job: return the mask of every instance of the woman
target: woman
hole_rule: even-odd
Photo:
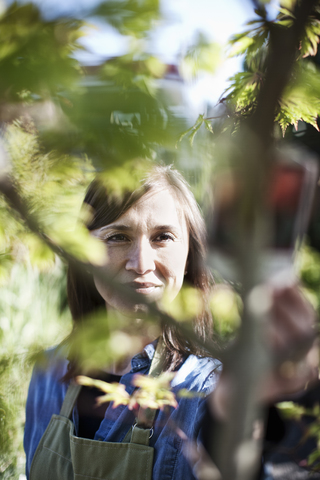
[[[133,292],[140,294],[146,301],[160,301],[164,295],[172,299],[177,295],[185,281],[197,288],[203,299],[203,310],[195,320],[195,330],[202,339],[207,337],[211,329],[207,298],[210,290],[211,278],[204,266],[205,244],[205,226],[195,200],[182,176],[170,167],[155,167],[138,190],[119,199],[109,196],[103,186],[95,180],[91,185],[83,202],[91,206],[93,215],[87,228],[107,245],[108,259],[104,267],[116,282]],[[29,477],[32,459],[40,457],[35,452],[52,416],[59,414],[70,380],[80,371],[77,362],[69,362],[59,351],[55,350],[49,353],[49,367],[44,371],[36,367],[31,381],[27,403],[26,429],[24,442],[27,458],[27,476]],[[154,448],[153,479],[193,478],[192,470],[181,451],[182,440],[176,432],[178,426],[190,439],[199,436],[204,399],[198,395],[190,399],[178,398],[179,408],[157,413],[150,445]],[[173,383],[173,392],[186,389],[207,394],[214,386],[220,366],[220,361],[206,357],[204,352],[181,336],[174,328],[164,325],[162,337],[164,347],[163,358],[165,370],[177,370]],[[121,316],[139,317],[139,311],[144,310],[144,304],[134,303],[101,281],[100,277],[81,273],[70,266],[68,278],[68,294],[70,306],[75,325],[85,321],[85,317],[105,306],[110,314]],[[84,410],[85,402],[81,392],[72,416],[76,434],[102,442],[122,442],[135,421],[134,414],[123,405],[114,409],[108,404],[103,420],[93,421],[93,404],[89,416],[89,424],[94,424],[94,431],[84,426],[88,419],[87,411],[79,417],[79,410]],[[130,394],[133,390],[132,378],[135,373],[148,374],[156,345],[151,343],[127,365],[117,365],[107,373],[117,375]],[[50,458],[47,471],[42,474],[43,478],[65,478],[60,474],[53,473],[55,468],[54,458]],[[61,460],[59,446],[54,456]],[[46,451],[53,450],[51,442]]]
[[[216,385],[221,365],[191,342],[185,339],[172,327],[164,324],[161,343],[162,369],[176,372],[172,385],[173,393],[185,389],[196,393],[190,398],[177,397],[178,407],[155,412],[155,419],[145,418],[141,423],[139,411],[137,427],[133,428],[136,416],[123,404],[114,409],[112,404],[96,409],[94,405],[99,392],[75,386],[72,380],[82,370],[76,358],[68,361],[62,347],[47,353],[49,360],[47,369],[35,368],[29,388],[24,445],[27,457],[27,477],[33,480],[40,478],[65,480],[72,478],[120,478],[166,480],[196,478],[182,451],[183,436],[201,442],[203,426],[207,421],[206,396]],[[179,173],[169,167],[155,167],[139,189],[118,199],[109,195],[99,181],[92,182],[84,201],[93,209],[88,229],[105,243],[107,248],[107,260],[103,269],[116,285],[140,297],[126,296],[102,281],[101,276],[80,272],[70,265],[68,280],[68,298],[75,325],[82,325],[89,315],[103,308],[114,318],[130,317],[131,322],[144,312],[148,302],[160,302],[164,295],[173,301],[185,281],[198,290],[202,297],[203,309],[196,318],[194,328],[200,338],[205,339],[210,335],[211,319],[207,304],[212,279],[204,266],[205,244],[205,227],[197,205],[186,183]],[[100,372],[99,377],[109,381],[119,380],[130,394],[135,390],[132,381],[134,374],[155,374],[156,342],[146,344],[143,353],[138,353],[129,361],[107,367],[107,372]],[[296,294],[291,293],[290,303],[295,307],[288,315],[287,299],[277,301],[277,311],[283,313],[285,327],[290,322],[290,335],[297,338],[301,329],[300,317],[307,313]],[[224,375],[215,396],[210,397],[210,403],[223,418],[229,383],[228,375]],[[275,391],[280,382],[275,382]]]

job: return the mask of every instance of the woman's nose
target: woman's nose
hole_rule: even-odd
[[[141,240],[132,246],[126,265],[126,270],[133,270],[140,275],[155,270],[155,257],[154,259],[155,252],[148,240]]]

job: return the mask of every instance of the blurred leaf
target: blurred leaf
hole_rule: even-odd
[[[110,195],[117,197],[121,196],[126,191],[135,191],[141,184],[141,179],[145,177],[152,164],[150,161],[142,158],[136,158],[125,162],[120,166],[115,165],[99,174],[98,177],[107,189]]]
[[[212,124],[211,124],[210,120],[206,119],[204,119],[205,128],[211,133],[214,133],[213,130]]]
[[[205,72],[214,73],[217,68],[221,63],[221,46],[215,42],[209,42],[205,36],[200,31],[194,44],[188,50],[182,61],[181,67],[183,75],[187,78],[195,78],[199,72]]]
[[[74,331],[70,340],[70,357],[76,358],[84,372],[89,372],[98,368],[103,368],[109,364],[126,359],[133,356],[135,352],[143,349],[144,327],[143,323],[139,323],[132,321],[129,325],[125,319],[121,319],[106,312],[103,308],[100,312],[86,319],[86,321]]]
[[[291,11],[293,11],[295,5],[297,0],[280,0],[280,5],[285,8]]]
[[[187,285],[183,285],[177,296],[172,300],[171,296],[165,292],[161,302],[163,309],[170,315],[178,321],[185,322],[191,321],[194,318],[202,311],[203,303],[202,299],[201,294],[198,289]]]
[[[99,405],[106,402],[113,402],[113,409],[120,405],[128,405],[128,409],[135,409],[140,405],[142,408],[161,409],[168,405],[177,408],[177,402],[174,393],[170,391],[170,382],[174,376],[174,373],[165,372],[157,377],[147,376],[138,374],[134,375],[133,382],[133,386],[140,388],[131,395],[127,393],[123,384],[115,383],[110,383],[98,380],[95,380],[85,376],[77,376],[76,381],[81,385],[96,387],[107,394],[98,397],[97,401]]]
[[[320,460],[320,451],[316,449],[309,455],[308,456],[307,462],[309,466],[310,466],[317,462],[317,460]]]
[[[168,372],[163,372],[157,377],[135,374],[133,380],[132,384],[140,389],[135,391],[132,397],[131,403],[133,407],[137,404],[144,408],[163,409],[166,405],[176,408],[178,405],[174,394],[170,389],[170,383],[176,373]]]
[[[70,254],[82,261],[97,265],[103,265],[106,259],[106,253],[105,246],[90,234],[86,227],[78,223],[74,229],[72,225],[66,223],[66,218],[61,222],[56,221],[56,224],[50,229],[49,234],[51,238],[57,245]]]
[[[64,110],[73,128],[71,132],[65,129],[56,131],[54,136],[45,132],[42,133],[47,148],[61,148],[61,152],[79,151],[88,153],[98,169],[119,166],[128,160],[136,158],[154,158],[154,149],[173,144],[182,121],[176,121],[173,115],[157,93],[153,78],[150,74],[136,75],[134,71],[136,64],[132,63],[125,68],[125,75],[117,68],[121,60],[117,59],[116,70],[112,70],[112,76],[108,67],[102,73],[100,84],[93,87],[89,86],[79,94],[70,97],[71,107],[65,106]]]
[[[297,128],[298,121],[304,121],[312,125],[318,131],[317,119],[320,109],[320,80],[319,73],[316,67],[308,62],[300,62],[295,67],[291,80],[288,84],[280,100],[280,109],[275,119],[280,125],[284,134],[288,125],[292,124]]]
[[[187,389],[180,389],[177,394],[178,397],[181,398],[188,398],[190,399],[196,397],[204,398],[206,395],[203,393],[199,392],[191,391]]]
[[[304,57],[311,55],[312,56],[316,55],[318,49],[320,30],[320,20],[315,18],[311,18],[309,22],[306,26],[305,35],[301,42],[301,55]]]
[[[244,116],[252,114],[255,108],[258,94],[260,90],[264,76],[259,72],[240,72],[230,78],[231,84],[226,91],[222,93],[228,106],[235,114]]]
[[[248,47],[254,44],[254,39],[251,37],[243,35],[237,37],[234,36],[232,42],[233,46],[230,50],[229,56],[232,57],[236,56],[241,55],[248,49]]]
[[[235,34],[230,38],[229,43],[230,45],[229,56],[232,57],[246,53],[246,59],[247,63],[251,55],[255,56],[259,55],[259,49],[265,46],[266,42],[267,42],[270,30],[270,23],[263,18],[262,19],[253,21],[247,23],[247,27],[248,26],[254,25],[254,27],[239,34]]]
[[[160,10],[160,5],[159,0],[122,0],[112,1],[112,0],[101,3],[93,13],[103,18],[123,35],[130,35],[134,37],[143,37],[147,31],[156,26],[156,23],[161,19]]]
[[[300,420],[301,416],[305,414],[305,408],[291,401],[287,401],[289,402],[282,402],[277,404],[277,408],[279,409],[282,416],[286,419],[295,419]]]
[[[128,405],[130,401],[130,395],[126,391],[124,385],[116,382],[110,383],[99,380],[96,380],[82,375],[75,378],[76,382],[81,385],[85,386],[94,387],[99,389],[106,394],[97,398],[97,403],[100,404],[108,402],[113,402],[113,409],[120,405]]]
[[[24,241],[28,248],[29,257],[32,264],[42,270],[48,269],[48,268],[52,267],[55,260],[55,256],[51,249],[42,241],[41,241],[39,237],[33,234],[29,234],[27,233],[24,238]]]
[[[188,136],[189,140],[191,145],[193,145],[194,139],[196,134],[199,130],[205,121],[204,114],[199,114],[199,115],[195,123],[192,127],[189,128],[180,135],[179,140],[180,142],[186,136]]]
[[[222,337],[229,336],[234,333],[239,328],[241,319],[240,316],[240,298],[231,287],[225,284],[217,284],[214,288],[210,300],[210,307],[213,317],[213,323],[215,332]]]
[[[79,46],[76,42],[81,35],[82,22],[76,19],[62,19],[58,21],[45,21],[41,16],[37,7],[31,3],[21,5],[14,1],[0,17],[0,68],[7,73],[1,76],[0,83],[0,94],[2,101],[18,101],[22,98],[19,93],[28,91],[32,93],[45,97],[50,93],[55,95],[61,88],[70,87],[79,77],[80,70],[77,62],[72,55]]]

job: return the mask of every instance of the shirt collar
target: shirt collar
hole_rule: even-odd
[[[131,363],[132,371],[136,371],[147,366],[150,366],[152,360],[154,355],[158,340],[155,340],[155,341],[147,345],[142,352],[136,355],[132,358]]]

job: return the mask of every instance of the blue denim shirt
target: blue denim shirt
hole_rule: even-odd
[[[204,397],[214,389],[221,369],[221,363],[217,360],[210,358],[201,358],[191,355],[182,363],[171,384],[174,394],[183,389],[205,395],[196,395],[190,398],[177,396],[178,405],[176,409],[172,407],[165,411],[158,411],[154,426],[154,434],[150,440],[150,446],[154,447],[153,480],[187,480],[195,478],[191,468],[183,453],[183,441],[177,432],[178,427],[190,438],[197,442],[201,441],[201,426],[205,412]],[[49,361],[46,367],[35,366],[30,384],[26,408],[26,422],[24,440],[24,446],[27,458],[26,473],[28,479],[32,460],[40,440],[53,414],[59,414],[68,386],[60,380],[67,371],[68,360],[61,355],[60,348],[47,351]],[[95,436],[95,440],[114,442],[121,442],[134,422],[134,414],[125,406],[121,405],[114,409],[110,404]],[[148,373],[155,350],[154,344],[148,344],[144,353],[134,356],[131,363],[132,368],[130,372],[122,376],[121,382],[130,394],[135,390],[132,384],[133,375],[137,373],[144,374]],[[78,416],[76,406],[72,414],[76,433],[78,426]]]

